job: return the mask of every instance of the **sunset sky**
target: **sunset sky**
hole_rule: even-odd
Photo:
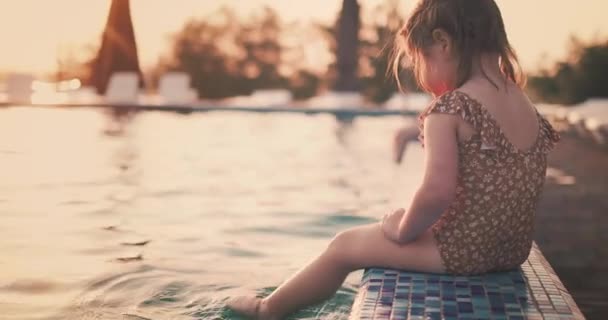
[[[89,45],[97,45],[109,8],[110,0],[0,0],[0,39],[2,46],[0,53],[0,72],[13,71],[46,72],[55,70],[58,53],[64,54]],[[565,56],[569,37],[575,35],[585,40],[608,37],[608,0],[497,0],[503,14],[510,39],[520,56],[525,69],[534,70],[541,64],[548,64]],[[222,6],[232,7],[245,16],[267,4],[276,9],[286,23],[296,20],[305,21],[331,22],[336,18],[342,0],[189,0],[131,0],[131,7],[141,60],[144,66],[154,65],[158,58],[167,48],[168,36],[177,30],[191,17],[206,17]],[[385,0],[359,0],[364,10],[369,10]],[[406,16],[415,1],[402,0],[402,11]]]

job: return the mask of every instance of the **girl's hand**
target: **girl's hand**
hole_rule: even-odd
[[[382,229],[386,238],[395,242],[399,243],[399,225],[405,213],[405,209],[401,208],[392,213],[386,214],[383,216],[381,224],[382,225]]]

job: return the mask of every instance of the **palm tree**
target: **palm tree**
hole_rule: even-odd
[[[334,86],[334,90],[339,91],[358,91],[359,87],[357,74],[358,66],[358,57],[359,39],[358,34],[360,27],[360,7],[357,0],[343,0],[342,9],[337,24],[337,52],[336,56],[337,62],[337,80]]]
[[[129,0],[112,0],[107,22],[103,33],[101,46],[96,57],[93,61],[92,70],[90,77],[91,84],[95,86],[100,94],[105,93],[110,78],[113,73],[119,71],[136,71],[142,80],[134,33],[130,10]]]

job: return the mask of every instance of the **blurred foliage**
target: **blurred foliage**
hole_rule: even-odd
[[[370,35],[362,40],[360,58],[360,63],[363,67],[362,72],[363,92],[371,100],[375,102],[383,102],[390,98],[392,94],[399,90],[392,72],[391,64],[392,66],[391,54],[394,48],[395,36],[400,28],[405,22],[398,9],[398,1],[388,1],[375,9],[373,19],[374,23],[364,26],[363,33]],[[400,73],[400,80],[407,91],[420,91],[417,85],[413,74],[410,69],[402,69]]]
[[[296,99],[305,99],[331,87],[336,79],[337,34],[335,25],[317,25],[305,27],[284,24],[276,12],[266,7],[261,15],[243,19],[231,9],[223,8],[204,18],[190,20],[171,38],[169,55],[160,59],[156,67],[145,71],[148,84],[155,84],[163,73],[170,71],[185,71],[191,76],[193,86],[202,98],[221,98],[239,95],[246,95],[260,89],[289,89]],[[594,41],[588,44],[572,37],[569,57],[528,77],[528,91],[533,100],[561,104],[574,104],[592,97],[608,97],[608,41]],[[371,102],[382,103],[399,89],[389,69],[395,34],[405,21],[398,9],[399,0],[386,0],[369,11],[362,11],[365,16],[359,31],[358,56],[358,75],[361,91]],[[79,78],[88,85],[94,58],[90,58],[99,45],[89,47],[86,61],[70,52],[64,52],[58,60],[58,71],[53,78],[62,79]],[[333,58],[329,61],[310,61],[311,43],[322,41]],[[399,76],[407,91],[419,91],[411,70],[404,68]],[[291,35],[291,44],[286,40]],[[323,48],[312,47],[322,52]]]
[[[391,55],[394,48],[394,42],[396,33],[405,22],[398,8],[399,0],[388,0],[373,9],[369,19],[365,19],[360,31],[359,56],[359,76],[361,84],[361,90],[365,97],[376,103],[381,103],[390,98],[392,94],[397,92],[398,88],[390,66],[392,65]],[[420,91],[417,85],[413,74],[410,69],[401,69],[400,78],[405,88],[409,91]],[[332,55],[336,55],[337,49],[335,30],[329,27],[323,27]],[[329,65],[327,76],[330,82],[335,81],[337,70],[336,62]]]
[[[191,20],[174,36],[171,56],[167,59],[161,61],[156,74],[161,74],[165,71],[175,70],[187,72],[191,76],[193,87],[198,90],[199,96],[207,98],[222,98],[231,96],[248,94],[257,89],[263,89],[286,88],[289,80],[279,72],[281,63],[283,48],[279,41],[281,30],[281,23],[276,13],[270,9],[266,9],[261,17],[242,22],[236,17],[234,12],[228,9],[223,9],[216,17],[218,21],[198,20]]]
[[[276,12],[269,8],[265,8],[262,15],[243,19],[230,9],[224,7],[220,12],[212,15],[213,19],[197,19],[189,21],[172,39],[170,55],[160,61],[152,77],[157,80],[160,75],[168,71],[185,71],[191,76],[193,87],[197,89],[200,97],[207,98],[220,98],[249,94],[255,90],[264,89],[289,89],[296,99],[304,99],[315,95],[335,80],[335,61],[323,72],[311,70],[303,62],[304,51],[309,37],[317,37],[326,42],[333,57],[336,53],[336,28],[332,26],[318,25],[309,28],[307,38],[302,38],[302,30],[292,30],[296,27],[283,24]],[[362,84],[361,90],[366,97],[375,102],[384,102],[397,88],[392,76],[386,74],[394,35],[403,22],[397,8],[397,0],[388,0],[373,10],[373,19],[360,28],[361,39],[358,52],[359,58],[359,77]],[[285,46],[283,39],[291,33],[300,33],[299,46]],[[403,74],[404,82],[416,88],[411,74],[406,70]]]
[[[83,47],[72,48],[68,51],[61,52],[58,56],[57,61],[57,70],[50,76],[51,80],[56,81],[68,80],[76,78],[80,79],[86,86],[92,84],[89,80],[95,57],[97,53],[98,49],[90,45],[82,46]],[[80,54],[76,56],[75,51]]]
[[[600,97],[608,98],[608,41],[601,42],[597,41],[592,43],[586,44],[575,38],[572,38],[569,58],[565,61],[561,61],[555,64],[553,71],[543,70],[537,75],[529,76],[528,85],[528,90],[535,101],[539,100],[551,103],[564,104],[574,104],[582,102],[589,98]]]

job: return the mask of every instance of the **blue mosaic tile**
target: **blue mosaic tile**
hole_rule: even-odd
[[[364,271],[360,289],[355,299],[349,319],[354,320],[395,320],[436,319],[441,320],[464,319],[517,320],[554,319],[585,319],[578,307],[536,245],[534,244],[528,259],[518,270],[467,277],[410,272],[380,268],[369,268]]]

